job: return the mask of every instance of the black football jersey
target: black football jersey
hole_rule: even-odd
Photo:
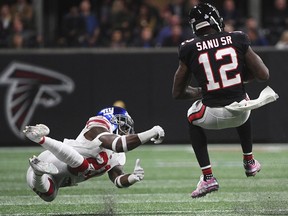
[[[193,74],[197,81],[199,86],[202,87],[203,97],[203,104],[212,107],[224,106],[236,101],[240,101],[246,97],[246,94],[243,83],[243,76],[245,64],[244,56],[250,44],[250,42],[246,34],[240,31],[236,32],[221,32],[193,38],[182,43],[179,47],[179,59],[186,64],[189,70]]]

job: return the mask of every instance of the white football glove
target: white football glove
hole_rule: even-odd
[[[151,139],[151,141],[155,143],[155,144],[159,144],[162,143],[163,139],[164,141],[165,133],[162,127],[158,126],[154,126],[152,129],[154,130],[157,135],[156,136],[156,137]]]
[[[129,183],[132,184],[133,184],[142,180],[143,180],[144,176],[144,170],[140,165],[140,159],[137,159],[136,161],[134,170],[132,174],[130,174],[130,176],[128,178]]]

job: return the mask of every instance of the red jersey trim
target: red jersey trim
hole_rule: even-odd
[[[99,117],[97,118],[97,117],[90,120],[86,123],[86,126],[89,127],[91,126],[91,123],[97,124],[97,123],[101,125],[104,125],[109,131],[110,129],[110,124],[111,123],[107,122],[107,120],[103,118],[104,119],[100,119]],[[95,126],[97,126],[96,124]]]
[[[200,119],[203,117],[206,109],[206,106],[204,105],[203,104],[200,110],[196,112],[191,114],[190,116],[189,114],[188,121],[191,123],[193,121]]]

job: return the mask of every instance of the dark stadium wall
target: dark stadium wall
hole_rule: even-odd
[[[67,138],[76,138],[84,126],[88,118],[96,114],[101,108],[112,105],[116,100],[123,100],[128,110],[134,119],[136,132],[140,132],[158,124],[164,128],[166,133],[165,143],[189,143],[186,112],[192,102],[187,101],[176,101],[172,99],[171,92],[174,73],[178,66],[177,49],[161,49],[153,51],[141,50],[137,51],[81,50],[67,50],[7,52],[0,52],[0,97],[1,101],[0,130],[1,137],[0,146],[23,145],[33,145],[19,135],[24,123],[32,125],[39,123],[43,123],[49,126],[51,130],[50,136],[60,140]],[[288,118],[287,109],[288,94],[285,82],[288,78],[286,66],[287,62],[288,51],[279,51],[273,50],[258,50],[258,52],[270,69],[271,79],[266,83],[247,84],[247,89],[251,98],[256,98],[262,89],[267,85],[271,86],[280,96],[279,100],[273,103],[252,112],[254,141],[263,143],[276,142],[288,142],[287,133]],[[238,136],[233,128],[220,131],[208,131],[209,143],[238,143]],[[18,82],[17,87],[23,85],[23,76],[28,80],[38,80],[41,85],[31,82],[25,85],[33,85],[33,91],[28,92],[26,100],[19,102],[20,98],[15,89],[11,88],[12,84]],[[36,95],[41,86],[45,87],[41,95],[35,100]],[[28,64],[35,67],[21,67]],[[22,113],[20,109],[27,105]],[[14,96],[9,101],[9,94]],[[15,114],[20,110],[21,115]],[[58,76],[60,74],[66,77]]]

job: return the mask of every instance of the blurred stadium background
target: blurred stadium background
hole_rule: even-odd
[[[80,0],[61,1],[55,0],[1,0],[1,22],[0,28],[1,32],[0,36],[1,48],[80,47],[160,47],[175,46],[179,40],[186,39],[192,36],[187,21],[187,14],[190,8],[199,2],[199,0]],[[271,0],[267,1],[255,0],[252,1],[246,0],[237,1],[233,0],[217,0],[213,1],[204,1],[214,4],[219,10],[225,21],[227,30],[242,30],[248,33],[253,45],[258,46],[272,46],[276,45],[282,47],[284,45],[277,43],[283,40],[287,42],[287,5],[286,0]]]
[[[172,100],[171,91],[174,72],[178,66],[177,49],[180,42],[193,36],[187,22],[187,12],[199,0],[71,0],[67,1],[49,0],[0,0],[0,97],[1,101],[0,128],[1,137],[0,146],[22,145],[32,145],[23,138],[21,131],[25,124],[46,123],[51,129],[51,136],[61,140],[65,137],[74,138],[82,128],[86,120],[100,109],[111,105],[118,100],[122,100],[135,121],[137,131],[144,130],[156,124],[163,126],[167,135],[165,143],[189,143],[185,113],[191,102]],[[239,30],[245,31],[249,36],[253,47],[270,69],[271,79],[266,83],[255,83],[246,85],[251,98],[255,98],[266,85],[270,85],[281,97],[278,101],[252,113],[254,140],[259,143],[287,143],[287,127],[288,123],[287,112],[287,89],[284,82],[287,78],[288,41],[287,37],[288,23],[288,8],[286,0],[272,0],[268,1],[254,0],[218,0],[214,1],[203,1],[215,4],[226,21],[226,31]],[[232,129],[221,131],[209,131],[209,143],[238,143],[238,138]]]

